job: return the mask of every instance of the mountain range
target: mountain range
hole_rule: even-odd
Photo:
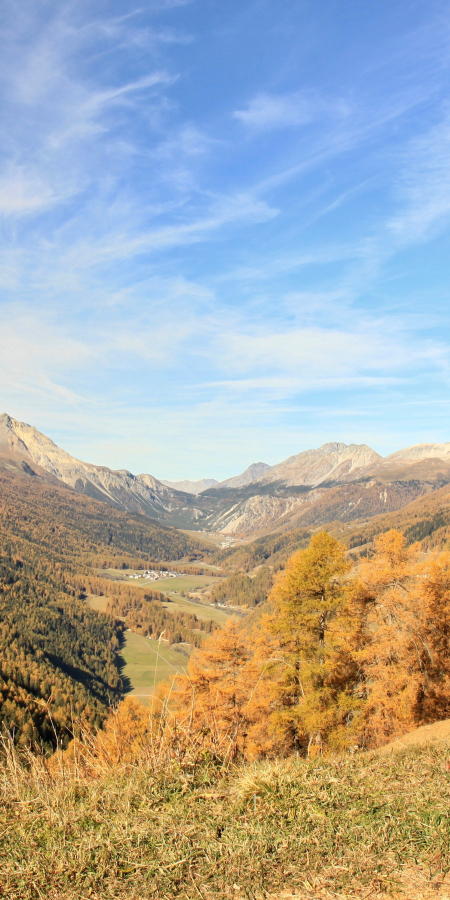
[[[419,444],[396,452],[384,458],[365,444],[326,443],[321,448],[304,451],[273,466],[261,462],[252,464],[243,473],[220,482],[210,479],[176,482],[159,480],[148,474],[135,475],[126,469],[115,470],[77,460],[32,426],[4,414],[0,418],[0,468],[19,468],[26,474],[61,485],[123,510],[144,515],[173,527],[204,531],[217,531],[232,535],[253,536],[300,527],[317,526],[334,521],[362,523],[373,516],[400,509],[412,501],[450,482],[450,442]]]

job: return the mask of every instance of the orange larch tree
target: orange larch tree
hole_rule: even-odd
[[[270,680],[269,691],[272,695],[272,727],[287,749],[309,754],[313,747],[320,750],[324,743],[333,746],[347,746],[354,742],[362,702],[354,689],[357,678],[357,665],[352,654],[352,640],[358,629],[358,610],[355,602],[356,586],[350,575],[350,565],[346,558],[344,546],[327,532],[320,532],[313,537],[308,548],[294,554],[277,580],[270,596],[276,611],[264,624],[272,637],[271,656],[266,662]]]
[[[247,711],[252,686],[244,676],[252,652],[245,637],[236,620],[231,620],[208,640],[203,648],[195,651],[190,658],[186,675],[177,676],[166,693],[166,702],[169,713],[168,722],[171,728],[175,722],[194,733],[203,735],[204,746],[234,755],[238,751],[244,753],[248,722]]]
[[[420,575],[418,544],[408,548],[404,535],[392,529],[375,540],[375,555],[361,566],[360,574],[365,598],[363,646],[355,655],[364,674],[366,703],[363,744],[367,746],[376,746],[422,723],[421,705],[430,676],[430,661],[427,650],[427,618],[423,579]]]

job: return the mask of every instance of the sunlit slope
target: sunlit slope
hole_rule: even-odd
[[[186,558],[196,559],[211,552],[210,546],[175,530],[154,522],[147,517],[122,512],[57,484],[51,484],[37,476],[32,476],[9,463],[8,468],[0,466],[0,534],[3,541],[9,541],[18,546],[52,554],[67,565],[72,562],[100,564],[104,561],[116,565],[122,560],[172,560]]]
[[[412,502],[402,509],[396,512],[381,516],[377,516],[367,522],[351,527],[344,527],[336,522],[331,525],[331,530],[347,542],[350,548],[362,547],[369,545],[377,535],[392,528],[405,532],[409,544],[417,541],[421,542],[424,550],[440,548],[446,544],[450,537],[450,484],[445,486]]]

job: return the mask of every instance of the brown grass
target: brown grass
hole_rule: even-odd
[[[76,757],[69,763],[62,758],[50,767],[43,758],[18,755],[7,741],[0,776],[0,896],[13,900],[114,900],[249,898],[369,898],[397,896],[412,900],[450,897],[450,753],[446,746],[408,749],[386,757],[368,754],[311,761],[298,760],[242,765],[203,757],[199,745],[177,755],[176,742],[162,747],[148,738],[133,761],[115,760],[87,746],[88,766]]]

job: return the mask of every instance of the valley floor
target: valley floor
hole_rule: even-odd
[[[120,673],[124,683],[124,693],[137,697],[145,706],[149,706],[151,698],[159,682],[170,679],[173,675],[186,670],[189,655],[173,648],[164,640],[159,641],[127,630],[124,634],[120,655],[123,661]],[[221,625],[228,621],[232,613],[188,600],[172,590],[165,607],[170,612],[187,611],[206,621],[213,621]],[[108,596],[88,595],[87,600],[90,607],[98,612],[105,612],[108,601]]]
[[[130,631],[124,633],[124,644],[121,650],[121,656],[125,664],[121,670],[121,676],[124,682],[125,693],[137,697],[145,706],[149,706],[157,685],[160,681],[168,680],[174,675],[186,670],[188,656],[184,653],[171,649],[167,643],[157,641]]]

